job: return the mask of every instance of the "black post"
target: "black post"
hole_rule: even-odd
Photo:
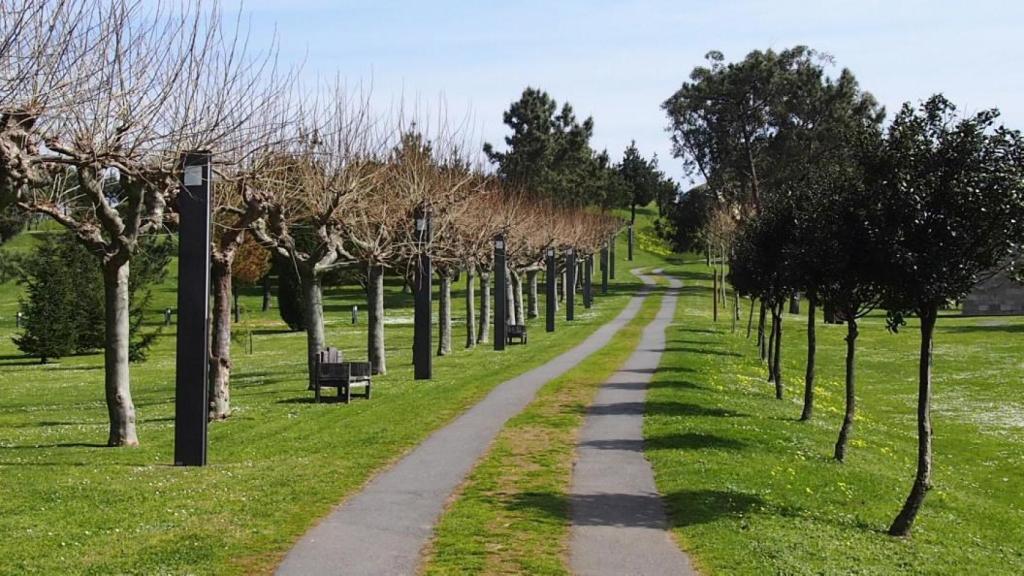
[[[495,285],[494,283],[494,293],[495,302],[494,309],[494,336],[493,340],[494,350],[501,351],[505,349],[507,334],[508,317],[507,302],[507,280],[505,236],[499,233],[494,239],[494,252],[493,261]]]
[[[546,310],[546,332],[555,332],[556,298],[557,300],[556,287],[557,271],[555,253],[555,248],[547,248],[547,268],[545,280],[546,296],[545,304]]]
[[[592,255],[588,255],[584,260],[583,264],[584,272],[583,290],[584,306],[586,309],[590,309],[592,305],[592,279],[593,259]]]
[[[634,247],[634,240],[635,242],[634,233],[634,227],[631,223],[628,228],[628,261],[633,261]]]
[[[617,235],[613,235],[609,243],[609,275],[610,279],[615,279],[615,269],[616,249],[616,245]]]
[[[569,248],[566,255],[565,271],[566,277],[565,281],[566,293],[565,299],[566,315],[566,321],[574,321],[574,305],[576,277],[576,260],[575,253],[573,248]]]
[[[178,323],[177,330],[174,461],[177,466],[205,466],[207,453],[209,320],[211,192],[212,188],[211,157],[210,152],[195,152],[182,155],[182,189],[178,196],[179,226],[179,265],[177,299]]]
[[[609,256],[608,245],[606,244],[601,247],[601,263],[600,267],[602,275],[601,288],[601,293],[606,295],[608,291],[609,271],[609,265],[608,267]]]
[[[428,380],[432,378],[432,262],[427,246],[431,238],[431,224],[429,211],[422,207],[417,210],[414,219],[416,240],[419,250],[417,267],[415,271],[414,288],[414,379],[419,380]]]

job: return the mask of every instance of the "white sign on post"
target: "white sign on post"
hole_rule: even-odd
[[[203,177],[203,167],[200,165],[193,165],[184,167],[184,186],[200,186],[203,182],[202,175]]]

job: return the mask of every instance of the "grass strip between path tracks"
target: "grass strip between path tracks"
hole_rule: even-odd
[[[567,574],[567,555],[570,521],[568,496],[577,437],[588,407],[603,383],[623,365],[638,345],[644,327],[654,319],[662,298],[656,290],[646,298],[638,314],[603,348],[571,371],[545,385],[536,398],[523,413],[511,419],[456,495],[437,528],[434,541],[426,552],[423,571],[430,575],[461,574]]]

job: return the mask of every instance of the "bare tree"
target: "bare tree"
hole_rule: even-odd
[[[128,368],[129,333],[128,294],[129,264],[142,236],[160,229],[178,191],[181,152],[192,150],[218,150],[220,144],[252,115],[260,113],[259,74],[267,60],[245,55],[246,38],[235,27],[224,25],[217,5],[203,11],[192,5],[172,8],[122,1],[109,2],[55,2],[37,16],[61,28],[62,32],[44,31],[44,38],[22,43],[25,52],[15,58],[40,61],[34,74],[22,80],[25,88],[15,93],[4,114],[3,159],[7,194],[13,191],[18,205],[24,210],[48,216],[69,230],[101,261],[105,288],[105,386],[110,423],[109,446],[138,445]],[[41,50],[38,43],[57,40]]]

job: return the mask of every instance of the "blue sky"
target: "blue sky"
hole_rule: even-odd
[[[892,114],[904,100],[915,102],[941,90],[965,111],[999,107],[1006,125],[1024,129],[1024,2],[986,0],[954,1],[718,1],[707,0],[616,2],[603,0],[535,1],[434,0],[429,2],[298,0],[247,0],[241,4],[251,23],[254,44],[268,44],[276,29],[282,61],[303,61],[307,77],[340,75],[351,83],[372,81],[374,98],[383,108],[400,98],[435,103],[443,98],[450,118],[471,117],[477,138],[499,144],[505,132],[500,115],[527,85],[542,87],[559,101],[571,101],[579,116],[592,115],[596,124],[593,145],[617,158],[633,138],[646,156],[657,152],[663,168],[674,177],[681,174],[679,162],[671,158],[665,117],[659,106],[682,82],[710,49],[722,50],[729,60],[739,59],[752,50],[805,44],[834,56],[837,67],[848,67]],[[238,0],[226,0],[228,8],[239,6]]]

